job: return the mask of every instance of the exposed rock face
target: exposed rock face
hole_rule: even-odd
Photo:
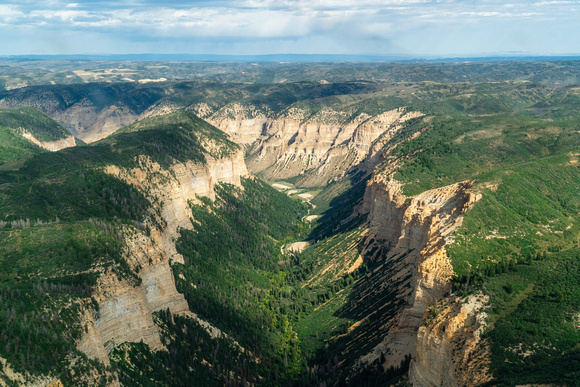
[[[41,141],[37,139],[30,133],[22,129],[19,131],[23,137],[27,139],[27,140],[43,149],[54,152],[63,149],[76,146],[76,142],[74,136],[69,136],[65,138],[58,140],[46,142]]]
[[[0,357],[0,364],[2,371],[2,376],[6,377],[10,381],[15,382],[21,384],[26,382],[27,376],[14,371],[11,367],[9,363],[4,358]],[[0,378],[0,386],[7,386],[6,381],[5,383],[4,378]]]
[[[82,338],[77,347],[89,357],[96,358],[108,365],[108,353],[123,342],[140,342],[141,340],[153,349],[162,349],[162,345],[158,330],[153,321],[152,312],[169,308],[175,315],[189,312],[186,300],[176,289],[168,258],[161,245],[155,243],[143,233],[133,228],[127,227],[124,232],[126,245],[125,257],[131,269],[138,273],[142,283],[138,286],[129,279],[119,279],[116,274],[109,272],[101,275],[94,290],[94,297],[100,306],[98,316],[85,316],[87,332]]]
[[[177,291],[170,265],[170,259],[184,263],[181,255],[177,253],[174,240],[178,237],[179,228],[192,229],[188,202],[198,200],[196,195],[214,198],[214,185],[223,182],[241,186],[241,177],[248,176],[243,159],[243,153],[239,151],[231,157],[216,159],[206,155],[207,164],[196,164],[192,162],[176,163],[167,171],[144,155],[138,159],[138,168],[124,169],[114,166],[107,167],[105,171],[132,185],[146,194],[154,205],[152,216],[161,227],[150,224],[151,232],[147,235],[132,227],[126,227],[123,232],[126,248],[125,257],[128,264],[142,281],[138,286],[129,279],[120,279],[112,272],[102,274],[93,293],[100,307],[98,316],[85,316],[87,332],[78,344],[78,348],[90,357],[99,359],[108,365],[108,353],[123,342],[143,342],[155,350],[163,348],[158,330],[151,316],[153,312],[169,308],[173,314],[185,314],[195,318],[214,336],[221,335],[219,331],[190,312],[185,298]]]
[[[366,158],[371,152],[373,143],[381,136],[386,141],[402,128],[402,123],[412,118],[422,116],[420,112],[409,112],[404,108],[396,109],[373,116],[364,113],[353,116],[353,112],[324,109],[314,113],[310,110],[293,106],[276,114],[266,111],[259,111],[255,107],[231,104],[213,113],[209,107],[202,104],[193,108],[197,114],[230,135],[234,141],[249,148],[248,167],[253,173],[259,173],[267,179],[284,179],[302,175],[297,184],[303,186],[321,186],[327,184],[330,179],[343,175],[346,171]]]
[[[131,124],[141,118],[140,115],[123,106],[120,107],[113,105],[100,110],[93,106],[81,103],[77,106],[73,106],[62,112],[55,112],[52,116],[55,120],[63,125],[80,139],[88,143],[94,142],[106,137],[113,133],[122,127]]]
[[[95,326],[99,332],[107,353],[123,342],[138,342],[142,340],[153,349],[158,349],[162,347],[159,334],[153,321],[151,308],[148,303],[144,286],[134,287],[130,282],[120,281],[112,272],[100,277],[95,293],[95,297],[100,307],[99,315],[95,322]]]
[[[47,114],[65,127],[78,138],[89,143],[105,138],[120,128],[141,119],[184,109],[191,111],[230,135],[233,141],[243,146],[248,152],[247,164],[252,173],[260,173],[266,179],[284,179],[298,176],[297,185],[306,187],[323,186],[333,179],[342,176],[345,172],[365,159],[374,160],[371,156],[379,151],[383,146],[373,146],[378,139],[388,140],[403,127],[403,122],[423,114],[402,108],[371,115],[346,107],[342,110],[329,108],[318,110],[297,104],[290,105],[282,110],[273,111],[267,108],[233,102],[220,107],[211,107],[202,102],[188,106],[162,98],[172,90],[162,87],[141,89],[132,84],[109,85],[105,84],[79,85],[78,91],[56,86],[31,87],[0,93],[0,107],[31,106]],[[367,167],[369,173],[376,163]]]
[[[264,134],[264,129],[268,122],[272,112],[260,110],[252,106],[242,105],[238,103],[234,103],[227,105],[216,112],[203,102],[193,107],[195,113],[221,130],[230,135],[233,141],[243,146],[249,146]]]
[[[386,337],[368,354],[361,358],[360,365],[371,363],[382,356],[386,360],[383,364],[384,370],[391,366],[398,367],[408,354],[414,357],[417,338],[417,333],[427,307],[434,304],[449,291],[449,280],[454,272],[445,250],[446,238],[462,223],[462,215],[481,197],[469,191],[473,182],[463,182],[424,192],[410,199],[402,194],[400,184],[379,175],[374,177],[369,183],[360,211],[369,214],[371,236],[387,251],[384,264],[391,267],[391,277],[383,279],[386,283],[381,286],[399,286],[395,297],[404,300],[405,305],[396,315]]]
[[[132,83],[114,84],[100,83],[70,86],[54,85],[34,86],[7,91],[0,93],[0,107],[34,107],[46,114],[69,130],[76,137],[88,143],[104,138],[122,127],[130,124],[143,117],[145,110],[154,104],[165,95],[165,91],[159,87],[140,88]]]
[[[177,253],[173,240],[178,237],[178,228],[192,229],[190,214],[189,201],[196,201],[198,196],[206,196],[213,200],[215,196],[214,189],[216,184],[227,183],[240,186],[242,177],[249,176],[244,162],[242,150],[229,157],[218,159],[206,155],[207,164],[198,164],[191,162],[173,164],[169,171],[163,169],[159,164],[152,162],[147,156],[138,158],[139,167],[128,170],[113,166],[109,166],[105,171],[136,187],[157,203],[161,220],[167,224],[162,230],[152,231],[152,238],[163,245],[164,250],[170,258],[182,262],[182,257]]]
[[[427,326],[420,326],[418,335],[416,355],[411,364],[409,375],[411,383],[415,386],[475,386],[484,384],[492,379],[489,369],[489,344],[480,338],[486,323],[485,305],[489,302],[488,297],[480,294],[470,296],[466,302],[454,297],[449,297],[433,308],[433,315],[438,314]]]

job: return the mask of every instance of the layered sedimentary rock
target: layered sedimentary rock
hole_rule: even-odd
[[[481,335],[486,325],[487,314],[485,308],[489,301],[488,297],[480,294],[469,296],[465,301],[455,297],[449,297],[431,308],[425,318],[427,325],[419,327],[416,355],[411,363],[409,375],[410,381],[414,386],[474,386],[481,385],[491,380],[491,375],[489,371],[489,343],[482,339]]]
[[[215,112],[205,105],[194,106],[194,111],[206,120],[230,135],[232,139],[248,149],[247,167],[254,173],[258,173],[267,179],[284,179],[300,176],[296,184],[304,186],[321,186],[326,184],[332,179],[340,176],[372,154],[373,144],[380,138],[387,141],[402,128],[402,124],[409,119],[421,116],[420,112],[411,112],[404,108],[395,109],[372,116],[367,114],[326,108],[316,111],[296,106],[292,106],[276,114],[268,111],[261,111],[252,106],[245,106],[238,104],[231,104]]]
[[[135,89],[135,85],[123,84],[119,85],[86,85],[81,93],[73,93],[69,90],[51,86],[27,88],[4,93],[0,98],[0,107],[32,106],[47,114],[65,127],[78,138],[88,143],[96,141],[106,137],[122,127],[144,118],[168,113],[181,109],[189,110],[230,135],[231,139],[245,148],[247,152],[247,164],[252,173],[259,173],[266,179],[284,179],[298,177],[296,184],[307,187],[323,186],[366,159],[375,160],[371,157],[383,147],[373,145],[381,138],[387,140],[403,127],[404,122],[422,114],[401,108],[371,114],[363,113],[347,104],[336,107],[319,107],[300,102],[271,110],[263,105],[256,106],[237,102],[226,103],[222,106],[210,106],[203,102],[186,105],[183,101],[173,102],[163,98],[170,90],[161,88]],[[369,173],[376,163],[368,168]]]
[[[143,89],[131,83],[116,84],[100,83],[70,86],[54,85],[33,86],[0,93],[0,107],[33,107],[43,112],[62,125],[78,138],[88,143],[104,138],[122,127],[130,124],[143,117],[146,109],[154,104],[165,95],[165,91],[160,88],[155,87]]]
[[[174,314],[185,314],[197,319],[190,311],[183,295],[177,292],[170,264],[171,260],[183,263],[183,258],[177,253],[174,240],[179,236],[179,228],[192,229],[189,202],[198,200],[198,196],[214,197],[215,185],[222,182],[241,186],[241,177],[248,176],[243,159],[243,155],[240,151],[229,157],[216,159],[206,155],[206,164],[197,164],[192,162],[176,163],[168,171],[144,156],[138,158],[136,168],[124,169],[114,166],[107,167],[105,171],[132,185],[147,195],[154,206],[151,212],[151,222],[149,235],[133,227],[124,227],[123,234],[125,245],[125,259],[133,272],[137,273],[141,283],[137,285],[131,278],[120,279],[112,270],[101,275],[94,290],[94,297],[100,306],[97,316],[85,316],[86,333],[78,344],[78,348],[89,356],[108,363],[108,353],[122,342],[144,342],[155,350],[163,348],[158,330],[153,320],[152,312],[168,309]],[[219,335],[219,330],[198,319],[200,323],[214,336]]]
[[[240,186],[242,177],[249,176],[244,162],[242,150],[229,157],[217,159],[205,154],[206,163],[202,164],[189,161],[184,163],[176,163],[168,170],[163,169],[160,165],[151,161],[148,157],[143,156],[137,159],[139,166],[131,169],[122,169],[116,166],[107,166],[107,172],[134,186],[147,195],[155,203],[161,220],[167,225],[159,230],[152,231],[152,239],[162,244],[165,252],[174,260],[182,262],[182,258],[175,249],[174,239],[178,237],[178,228],[192,229],[189,201],[196,201],[198,196],[206,196],[213,200],[215,195],[214,190],[216,184],[227,183]]]
[[[114,273],[108,273],[100,277],[94,297],[99,304],[99,312],[98,317],[95,321],[95,325],[99,332],[107,354],[118,345],[124,342],[137,342],[142,341],[147,344],[153,349],[160,349],[162,346],[158,330],[153,321],[152,312],[147,299],[144,286],[134,287],[132,283],[125,281],[120,281]]]
[[[192,108],[195,113],[226,133],[228,133],[233,141],[243,146],[249,146],[265,134],[264,130],[273,113],[269,111],[265,111],[252,106],[244,105],[237,103],[229,104],[215,112],[206,103],[199,103]]]
[[[113,105],[100,110],[95,106],[88,104],[79,103],[79,104],[57,113],[51,115],[55,120],[63,125],[80,139],[88,143],[97,141],[108,136],[124,126],[131,124],[142,117],[127,107],[120,107]]]
[[[434,304],[448,292],[450,287],[449,279],[453,274],[453,269],[445,251],[446,240],[461,223],[463,214],[470,209],[480,196],[470,191],[473,182],[467,181],[424,192],[412,198],[408,198],[402,194],[400,184],[379,175],[374,177],[368,186],[359,212],[369,214],[370,237],[373,244],[378,245],[385,253],[377,257],[383,261],[377,270],[384,266],[389,268],[381,282],[381,286],[391,293],[390,298],[399,300],[396,315],[383,324],[388,327],[388,333],[381,342],[359,361],[359,365],[363,367],[381,358],[383,368],[397,367],[407,358],[416,354],[417,334],[427,307]]]
[[[108,365],[108,353],[118,345],[124,342],[138,342],[142,341],[154,350],[163,348],[157,328],[153,321],[152,312],[169,308],[175,315],[189,312],[186,300],[176,289],[168,258],[161,245],[157,244],[140,231],[131,227],[126,227],[123,232],[126,247],[124,254],[129,267],[138,274],[142,284],[136,286],[135,279],[118,277],[116,273],[109,271],[101,275],[94,290],[93,296],[99,305],[99,311],[95,316],[85,315],[85,325],[88,330],[76,347],[90,357],[99,359]]]

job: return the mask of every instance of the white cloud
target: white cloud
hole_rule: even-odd
[[[0,5],[0,31],[6,36],[13,36],[21,30],[36,31],[36,36],[50,36],[62,32],[61,39],[74,35],[75,41],[82,42],[85,35],[87,40],[99,38],[108,42],[118,41],[117,47],[131,47],[133,41],[136,47],[144,47],[148,44],[160,51],[166,50],[170,41],[174,50],[181,51],[195,47],[208,49],[244,44],[247,49],[257,50],[261,47],[280,51],[291,50],[295,52],[320,51],[370,52],[391,49],[398,39],[410,42],[396,47],[414,45],[435,49],[445,44],[461,46],[460,42],[470,41],[470,45],[504,45],[511,39],[508,32],[495,42],[487,42],[491,27],[508,31],[530,29],[529,34],[541,30],[554,41],[577,49],[574,30],[580,16],[579,1],[541,1],[534,3],[523,0],[512,0],[508,3],[497,0],[470,2],[455,0],[284,0],[163,1],[145,0],[71,2],[59,0],[12,0],[12,4]],[[561,36],[549,29],[570,26]],[[92,47],[101,46],[102,42],[93,42]]]
[[[77,19],[82,18],[97,18],[100,16],[97,14],[93,14],[87,11],[78,10],[41,10],[37,11],[32,11],[29,15],[31,18],[50,19],[57,19],[62,22],[71,22]]]
[[[562,5],[579,4],[579,2],[575,1],[543,1],[535,3],[532,5],[539,6],[545,6],[558,5]]]
[[[6,20],[13,20],[20,17],[24,16],[24,13],[20,11],[18,7],[13,5],[0,5],[0,18]]]

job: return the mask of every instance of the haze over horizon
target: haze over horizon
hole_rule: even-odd
[[[3,42],[0,55],[144,54],[168,54],[253,55],[284,54],[363,55],[437,56],[520,55],[567,55],[580,53],[577,43],[580,39],[577,22],[580,18],[580,1],[513,1],[506,3],[496,0],[481,2],[453,0],[446,1],[424,0],[343,0],[335,1],[275,0],[171,1],[162,2],[157,0],[123,1],[90,0],[73,3],[61,0],[25,1],[10,1],[0,6],[0,38]]]

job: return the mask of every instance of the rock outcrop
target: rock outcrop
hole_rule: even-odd
[[[423,115],[418,112],[411,112],[404,108],[395,109],[372,116],[364,113],[359,114],[346,110],[336,110],[325,108],[319,111],[293,106],[275,114],[269,111],[263,111],[251,106],[246,106],[235,103],[213,112],[207,105],[201,104],[192,108],[196,113],[223,131],[229,134],[234,141],[248,148],[247,164],[252,173],[259,174],[267,179],[284,179],[300,176],[296,184],[308,187],[323,186],[332,179],[340,176],[372,154],[373,144],[380,138],[386,142],[400,130],[405,121]]]
[[[363,366],[381,358],[384,369],[391,367],[397,367],[409,356],[415,356],[418,331],[427,307],[434,304],[450,290],[450,278],[453,274],[453,269],[445,250],[446,239],[458,228],[462,221],[462,216],[481,196],[470,191],[473,182],[467,181],[424,192],[414,197],[408,198],[401,191],[401,184],[378,174],[369,183],[359,212],[368,214],[370,231],[368,236],[387,253],[380,257],[385,261],[380,264],[390,266],[390,278],[383,278],[383,286],[392,286],[398,284],[393,297],[404,301],[404,305],[390,322],[384,324],[391,324],[387,336],[369,353],[360,359],[359,364]]]
[[[485,308],[489,301],[489,297],[479,294],[470,296],[464,301],[455,297],[449,297],[427,310],[425,318],[426,324],[420,327],[418,333],[416,355],[411,363],[409,375],[410,381],[414,386],[426,387],[431,386],[475,386],[484,384],[492,379],[489,369],[489,343],[482,339],[481,335],[486,325],[486,316]]]
[[[226,183],[240,186],[242,177],[249,176],[243,158],[243,153],[240,149],[234,155],[220,159],[205,155],[206,163],[200,164],[189,161],[184,163],[176,163],[168,170],[163,169],[160,165],[143,156],[138,158],[138,167],[130,169],[123,169],[116,166],[110,166],[106,168],[106,172],[132,185],[147,195],[156,206],[158,219],[167,225],[160,230],[152,230],[152,239],[161,244],[169,257],[179,262],[183,259],[176,251],[174,241],[178,236],[178,228],[193,229],[190,218],[190,212],[189,201],[196,201],[198,196],[205,196],[213,200],[215,196],[214,189],[217,183]]]
[[[68,136],[68,137],[53,141],[40,141],[32,134],[23,129],[17,130],[25,139],[43,149],[54,152],[63,149],[76,146],[76,139],[72,136]]]
[[[95,142],[108,136],[124,126],[129,125],[141,118],[141,115],[124,106],[111,105],[101,110],[94,106],[80,103],[76,106],[71,107],[64,111],[52,113],[52,116],[56,121],[62,124],[80,139],[87,143]]]
[[[8,108],[21,107],[33,107],[46,114],[62,125],[74,135],[85,142],[90,143],[106,137],[122,127],[131,124],[137,120],[144,117],[145,110],[154,104],[165,95],[165,91],[159,87],[142,88],[132,83],[114,84],[100,83],[73,86],[51,85],[33,86],[7,91],[0,93],[0,107]]]
[[[24,385],[38,387],[62,387],[63,385],[60,380],[49,376],[43,376],[31,375],[28,373],[21,373],[13,370],[10,363],[2,357],[0,357],[0,387],[15,386]]]
[[[144,342],[152,349],[157,350],[163,348],[157,327],[154,323],[152,313],[161,310],[169,308],[173,314],[182,314],[190,312],[185,298],[177,291],[167,255],[160,244],[156,243],[142,232],[132,227],[126,227],[123,232],[126,247],[124,255],[129,267],[138,274],[141,283],[136,286],[135,279],[127,278],[119,279],[117,274],[110,271],[101,275],[95,288],[93,296],[99,305],[99,311],[95,316],[85,315],[85,325],[88,329],[76,347],[92,358],[96,358],[108,365],[108,354],[118,345],[124,342]]]
[[[191,313],[184,296],[177,291],[170,263],[174,261],[183,263],[183,257],[177,253],[174,240],[179,236],[179,228],[193,229],[188,202],[198,200],[198,196],[205,196],[213,199],[215,185],[223,182],[240,186],[242,177],[248,176],[242,152],[238,151],[233,156],[216,159],[206,154],[206,164],[196,164],[192,162],[176,163],[168,171],[144,155],[137,159],[138,166],[130,169],[108,166],[106,172],[134,186],[146,195],[154,205],[151,215],[150,231],[148,235],[134,227],[125,227],[122,232],[126,248],[125,259],[133,272],[137,273],[141,284],[135,283],[135,279],[128,278],[120,279],[111,270],[100,276],[93,296],[99,304],[99,312],[96,316],[85,315],[86,333],[76,346],[91,358],[96,358],[108,364],[108,353],[123,342],[143,342],[156,351],[163,348],[158,330],[153,320],[152,312],[168,309],[174,314],[186,314],[195,319],[214,336],[221,334],[218,330]]]
[[[141,89],[132,84],[108,85],[78,85],[82,92],[74,92],[58,86],[40,86],[8,91],[0,95],[0,107],[28,106],[37,108],[61,124],[79,139],[89,143],[105,138],[120,128],[143,118],[165,114],[182,109],[191,111],[228,134],[234,142],[241,145],[247,152],[247,165],[251,172],[270,180],[298,177],[296,184],[305,187],[324,186],[364,160],[374,161],[367,165],[367,173],[378,163],[372,156],[382,149],[382,143],[372,146],[380,139],[387,141],[402,128],[405,121],[423,114],[399,108],[374,114],[368,114],[346,104],[322,108],[299,102],[284,107],[268,108],[264,106],[231,102],[221,106],[210,106],[205,102],[198,102],[188,105],[183,101],[164,98],[173,91],[167,86]]]
[[[265,128],[273,115],[272,112],[259,109],[253,106],[249,106],[236,103],[229,104],[215,112],[206,103],[201,103],[194,106],[192,109],[196,114],[226,133],[228,133],[233,141],[240,145],[247,147],[251,145],[263,135],[266,133]]]

